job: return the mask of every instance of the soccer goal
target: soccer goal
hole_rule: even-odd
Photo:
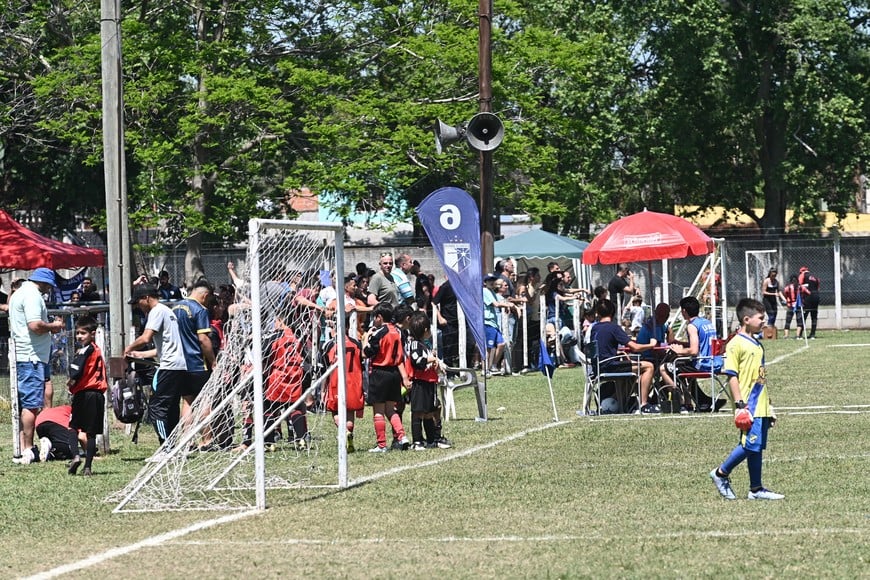
[[[346,487],[348,482],[345,395],[344,340],[334,341],[338,349],[334,364],[324,365],[320,347],[331,335],[344,336],[344,316],[323,317],[312,305],[335,298],[335,312],[344,312],[342,225],[278,220],[250,220],[247,261],[242,271],[243,284],[237,288],[237,302],[225,333],[225,347],[219,352],[213,373],[187,415],[131,483],[106,500],[117,504],[114,512],[182,510],[265,509],[267,490],[308,487]],[[323,407],[321,395],[332,372],[338,375],[338,427]]]
[[[762,300],[762,295],[761,286],[762,282],[768,275],[770,269],[776,267],[776,261],[778,257],[778,250],[769,250],[745,251],[746,296]]]

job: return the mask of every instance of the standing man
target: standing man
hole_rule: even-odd
[[[820,288],[820,282],[818,278],[811,274],[808,267],[804,266],[799,269],[798,281],[799,286],[805,290],[803,302],[803,307],[805,319],[811,319],[811,324],[808,339],[815,339],[815,335],[817,326],[818,310],[820,302],[820,298],[819,294]]]
[[[11,297],[9,303],[9,314],[11,335],[15,342],[17,382],[20,414],[20,440],[22,456],[18,462],[29,465],[40,453],[34,446],[33,439],[36,417],[45,406],[45,385],[50,376],[49,364],[52,345],[51,335],[64,330],[64,322],[60,320],[49,321],[47,310],[43,295],[57,289],[54,272],[47,268],[38,268],[31,275]]]
[[[214,367],[215,355],[210,336],[211,328],[206,302],[212,293],[212,287],[206,279],[201,278],[193,284],[188,298],[174,305],[172,311],[177,320],[186,366],[186,373],[181,385],[180,395],[183,400],[182,416],[186,416],[190,411],[190,407],[210,376],[210,370]]]
[[[101,302],[103,299],[95,284],[90,276],[87,276],[83,278],[81,285],[81,291],[80,302]]]
[[[166,300],[181,300],[183,297],[179,288],[171,283],[169,274],[166,270],[162,270],[159,274],[158,280],[159,282],[158,288],[161,299]]]
[[[380,271],[371,276],[369,283],[369,291],[368,302],[369,306],[375,306],[381,302],[389,302],[394,308],[400,304],[400,295],[398,287],[392,275],[394,263],[392,252],[382,252],[379,261]]]
[[[395,259],[395,267],[391,272],[392,277],[398,289],[401,303],[411,306],[416,307],[416,297],[415,292],[416,282],[416,278],[411,272],[414,265],[412,257],[406,253],[401,253]]]
[[[624,304],[635,292],[634,276],[627,264],[620,264],[616,273],[611,279],[608,284],[608,289],[610,300],[616,308],[617,312],[621,312]]]
[[[134,286],[129,304],[136,306],[147,316],[145,327],[141,335],[128,345],[124,351],[125,356],[136,358],[157,357],[159,362],[154,381],[153,394],[149,403],[149,415],[154,423],[159,442],[163,443],[178,423],[180,416],[179,404],[187,367],[177,317],[169,307],[159,301],[159,290],[148,283]],[[136,350],[150,344],[153,340],[154,349],[145,351]]]
[[[499,319],[499,308],[511,309],[515,307],[511,303],[501,299],[501,287],[504,283],[496,275],[489,274],[484,277],[483,297],[484,313],[484,329],[486,334],[487,354],[487,364],[485,365],[486,377],[503,374],[502,367],[502,361],[505,345],[505,340],[500,330]]]

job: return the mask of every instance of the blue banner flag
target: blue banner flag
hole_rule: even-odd
[[[552,360],[547,349],[545,340],[539,341],[540,345],[539,368],[543,374],[552,379],[555,369],[555,365]]]
[[[466,191],[453,187],[447,187],[436,190],[425,198],[416,208],[417,215],[438,257],[465,316],[482,357],[486,360],[486,343],[483,316],[480,221],[478,208],[473,198]]]

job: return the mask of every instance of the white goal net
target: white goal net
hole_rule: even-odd
[[[227,324],[224,348],[219,352],[214,371],[190,411],[132,482],[106,500],[117,504],[115,511],[142,511],[265,508],[267,489],[347,485],[346,412],[344,408],[344,341],[335,341],[338,351],[335,364],[324,365],[321,350],[327,338],[344,333],[344,317],[323,316],[320,308],[335,300],[326,312],[344,312],[341,225],[273,220],[251,220],[248,254],[232,315]],[[338,420],[325,410],[322,395],[332,372],[338,377]]]
[[[746,296],[762,301],[762,291],[761,286],[763,281],[768,275],[770,269],[777,267],[778,254],[777,250],[756,250],[756,251],[745,251],[746,281]]]

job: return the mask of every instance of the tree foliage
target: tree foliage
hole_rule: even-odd
[[[493,109],[506,123],[506,139],[495,153],[495,205],[501,212],[527,211],[553,229],[586,237],[590,226],[648,207],[669,212],[675,204],[719,205],[754,216],[764,231],[781,231],[789,208],[803,224],[811,224],[821,201],[841,215],[855,206],[856,178],[866,170],[867,108],[867,3],[826,0],[736,0],[664,1],[498,0],[493,9]],[[288,193],[304,188],[327,195],[336,213],[378,212],[396,220],[410,220],[410,209],[437,186],[457,185],[477,195],[477,154],[457,145],[436,157],[432,141],[433,122],[465,123],[479,110],[477,79],[478,2],[474,0],[243,0],[143,1],[124,5],[123,38],[127,169],[132,228],[156,228],[161,243],[188,243],[194,259],[202,239],[233,241],[243,238],[249,217],[286,214]],[[0,200],[8,207],[42,212],[46,225],[68,226],[77,214],[99,225],[103,208],[99,14],[96,2],[31,0],[23,6],[7,0],[0,5]]]

